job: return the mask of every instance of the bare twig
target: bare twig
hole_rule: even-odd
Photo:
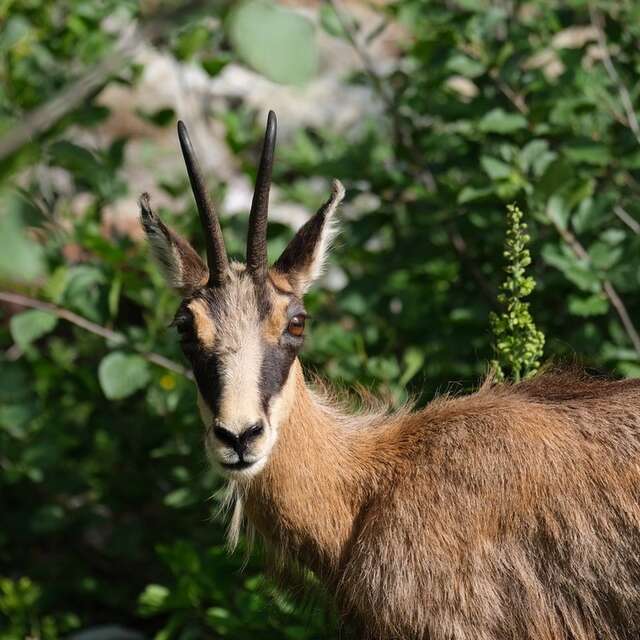
[[[387,107],[391,111],[395,111],[395,108],[393,96],[378,74],[372,59],[367,49],[359,43],[354,28],[354,24],[350,17],[349,18],[339,9],[335,0],[326,0],[332,8],[348,41],[361,60],[364,69],[371,83]]]
[[[63,117],[75,109],[114,74],[121,69],[127,60],[134,56],[145,41],[159,37],[166,28],[174,27],[176,19],[191,12],[202,4],[201,0],[192,1],[174,9],[154,16],[142,27],[131,28],[118,40],[113,49],[101,62],[64,88],[55,97],[26,115],[0,139],[0,161],[15,152],[31,140],[51,127]]]
[[[411,132],[404,125],[396,103],[393,94],[378,73],[366,46],[360,43],[355,32],[353,20],[338,8],[336,0],[325,0],[332,8],[348,41],[360,59],[364,70],[372,87],[384,104],[386,111],[391,120],[394,135],[397,145],[406,150],[410,157],[413,165],[410,169],[414,178],[426,187],[432,193],[438,189],[432,173],[427,167],[421,152],[413,145]]]
[[[16,151],[34,137],[51,127],[65,115],[76,108],[111,75],[119,69],[127,58],[135,52],[140,44],[139,36],[136,31],[130,31],[118,41],[112,54],[69,86],[65,88],[55,97],[30,113],[19,123],[0,139],[0,159],[3,159]]]
[[[503,93],[522,115],[528,115],[529,111],[529,108],[525,101],[524,97],[520,94],[516,92],[500,78],[499,71],[495,68],[490,70],[489,75],[494,81],[499,90]]]
[[[603,17],[591,3],[589,9],[591,23],[596,32],[599,45],[603,55],[603,63],[610,78],[617,88],[620,99],[626,115],[626,123],[633,133],[636,140],[640,145],[640,125],[629,92],[613,64],[604,29],[604,21]]]
[[[124,334],[117,332],[95,323],[69,310],[44,301],[5,291],[0,291],[0,301],[6,302],[20,306],[36,309],[50,313],[87,331],[108,340],[117,345],[122,344],[134,348],[129,342]],[[141,351],[136,349],[143,358],[149,362],[193,380],[193,375],[190,370],[158,353]]]
[[[625,331],[635,350],[640,358],[640,337],[631,319],[627,309],[622,299],[611,282],[604,278],[601,282],[602,289],[617,313]],[[559,234],[572,251],[576,257],[588,263],[591,263],[591,259],[587,251],[574,234],[569,230],[552,221]]]
[[[640,234],[640,223],[633,218],[622,206],[616,205],[613,210],[616,216],[632,230],[635,235]]]
[[[434,176],[426,164],[421,150],[415,146],[413,133],[405,127],[398,111],[398,107],[392,94],[383,80],[379,75],[365,45],[359,42],[354,29],[354,22],[343,13],[337,6],[337,0],[325,0],[332,8],[338,19],[347,39],[361,60],[366,74],[374,90],[380,97],[391,120],[395,139],[398,147],[404,149],[409,157],[407,172],[418,183],[424,186],[428,191],[433,192],[437,191],[437,185]],[[450,242],[460,261],[466,266],[490,305],[495,305],[495,294],[483,274],[469,255],[466,242],[457,229],[457,225],[453,224],[448,234]]]

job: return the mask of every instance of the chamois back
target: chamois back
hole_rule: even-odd
[[[611,381],[552,371],[516,385],[486,385],[473,395],[456,398],[443,398],[389,426],[381,460],[395,460],[395,469],[379,468],[389,476],[364,503],[344,561],[338,589],[346,613],[359,620],[372,638],[403,638],[473,640],[539,639],[558,640],[630,639],[640,637],[640,380]]]

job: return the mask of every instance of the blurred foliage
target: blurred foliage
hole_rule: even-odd
[[[341,178],[349,188],[342,233],[332,266],[340,290],[315,289],[308,302],[314,321],[303,361],[339,387],[360,383],[398,401],[412,393],[425,401],[451,380],[472,388],[493,356],[489,314],[495,310],[503,271],[504,207],[514,200],[527,214],[536,291],[530,299],[532,315],[547,337],[547,355],[567,358],[577,352],[587,365],[633,376],[640,372],[638,353],[603,287],[606,282],[617,290],[631,319],[640,317],[639,141],[633,130],[640,87],[640,5],[634,2],[533,0],[524,2],[394,0],[382,9],[380,25],[370,34],[325,2],[315,26],[274,2],[212,3],[208,11],[169,25],[155,44],[181,62],[199,65],[213,77],[232,63],[248,63],[272,80],[300,83],[322,66],[316,48],[318,33],[370,45],[392,21],[404,29],[398,63],[373,80],[365,69],[345,80],[383,93],[381,116],[364,118],[348,131],[307,128],[280,147],[274,177],[284,197],[314,208],[323,197],[312,178]],[[107,212],[138,189],[122,167],[132,138],[106,138],[102,129],[110,114],[95,94],[0,162],[0,277],[2,288],[58,305],[109,331],[106,338],[41,311],[3,302],[0,329],[0,514],[0,638],[58,638],[79,630],[115,625],[157,638],[337,638],[336,626],[321,606],[296,607],[262,575],[257,557],[242,571],[242,553],[229,556],[224,549],[224,523],[215,516],[217,479],[205,462],[192,382],[145,359],[150,351],[180,363],[175,336],[167,327],[178,301],[165,286],[145,247],[124,233],[109,231]],[[111,52],[124,27],[146,18],[156,4],[94,0],[74,1],[14,0],[0,4],[0,138]],[[252,179],[262,123],[247,105],[218,100],[207,107],[209,117],[224,125],[229,150]],[[159,176],[154,192],[164,192],[178,204],[163,217],[202,248],[186,180]],[[246,215],[222,221],[231,253],[242,253]],[[172,127],[177,114],[160,104],[155,111],[136,114],[152,127]],[[104,84],[135,87],[143,67],[125,64]],[[275,45],[264,24],[275,30],[301,24],[281,40],[272,67],[262,53]],[[270,225],[270,253],[280,250],[293,230],[282,224]],[[591,21],[601,15],[606,49]]]

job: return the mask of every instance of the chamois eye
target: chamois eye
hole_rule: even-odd
[[[291,335],[295,337],[300,337],[303,335],[305,326],[305,316],[302,314],[298,314],[290,319],[287,329],[287,332]]]
[[[193,327],[193,323],[192,319],[189,315],[181,313],[174,318],[172,324],[176,329],[179,335],[180,342],[183,346],[195,341],[195,337]]]

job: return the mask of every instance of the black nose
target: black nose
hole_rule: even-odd
[[[262,421],[250,426],[238,435],[219,425],[215,426],[213,430],[216,437],[223,443],[232,448],[241,457],[247,449],[251,442],[259,437],[264,432],[264,427]]]

